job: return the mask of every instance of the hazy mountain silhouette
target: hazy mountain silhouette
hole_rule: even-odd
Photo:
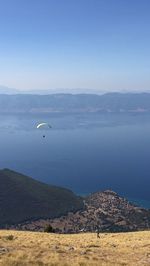
[[[0,112],[3,113],[36,113],[61,112],[92,112],[90,113],[96,112],[111,113],[118,112],[116,113],[135,112],[150,112],[150,93],[108,93],[103,95],[87,94],[62,94],[42,95],[20,94],[8,95],[0,94]]]
[[[15,94],[20,92],[18,90],[13,88],[8,88],[10,87],[0,85],[0,94]]]

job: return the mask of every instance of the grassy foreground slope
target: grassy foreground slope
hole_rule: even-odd
[[[42,218],[48,218],[57,217],[62,215],[68,213],[68,211],[75,211],[80,209],[83,205],[83,201],[71,191],[67,189],[59,187],[53,186],[48,185],[43,183],[21,174],[8,169],[3,169],[5,170],[0,170],[0,226],[2,229],[3,225],[17,223],[26,220]]]
[[[90,233],[72,234],[70,235],[41,233],[39,232],[7,231],[0,231],[0,266],[28,266],[32,265],[41,266],[55,266],[59,265],[66,266],[74,265],[86,266],[90,265],[101,266],[123,265],[136,266],[141,265],[143,266],[150,265],[150,231],[143,231],[137,232],[109,234],[104,233],[100,235],[100,239],[96,237],[96,234]]]

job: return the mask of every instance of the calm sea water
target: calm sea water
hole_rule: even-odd
[[[111,189],[117,192],[121,195],[127,197],[140,201],[142,206],[150,207],[150,115],[146,114],[131,114],[127,115],[123,114],[87,114],[89,115],[81,114],[65,114],[63,115],[57,114],[51,115],[27,115],[6,115],[0,116],[0,168],[9,168],[21,172],[46,183],[53,184],[69,188],[79,194],[84,194],[100,190]],[[36,129],[36,125],[41,122],[47,122],[52,125],[52,129],[46,130],[40,130]],[[42,138],[43,134],[45,134],[46,138]]]

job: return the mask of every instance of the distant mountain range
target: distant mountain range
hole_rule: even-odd
[[[19,91],[15,89],[4,86],[1,86],[0,84],[0,94],[15,94],[19,93]]]
[[[0,170],[0,228],[13,228],[17,229],[42,231],[47,224],[51,224],[53,228],[59,232],[67,233],[71,233],[83,231],[94,231],[98,228],[102,231],[126,231],[150,229],[150,211],[143,208],[137,207],[118,195],[118,194],[112,191],[108,190],[101,192],[97,192],[85,197],[76,196],[73,192],[67,189],[48,185],[21,174],[8,169]]]
[[[106,91],[101,91],[97,89],[75,88],[61,88],[47,89],[43,89],[25,90],[19,90],[0,85],[0,94],[12,94],[10,95],[17,94],[25,94],[42,95],[46,95],[59,93],[82,94],[96,94],[100,95],[106,93]]]
[[[92,94],[101,95],[105,94],[110,93],[110,92],[109,90],[100,89],[90,88],[60,88],[42,89],[25,89],[27,90],[11,88],[6,86],[0,85],[0,94],[7,94],[11,95],[16,94],[27,94],[38,95],[42,95],[61,94]],[[143,90],[141,91],[137,90],[133,90],[133,91],[126,89],[122,89],[124,90],[113,90],[111,93],[132,93],[150,93],[150,90]]]
[[[61,94],[57,93],[59,94],[45,95],[19,94],[7,95],[9,94],[0,94],[0,112],[3,113],[52,113],[56,112],[61,113],[69,112],[92,113],[145,113],[150,112],[150,93],[108,93],[103,95],[89,94]]]

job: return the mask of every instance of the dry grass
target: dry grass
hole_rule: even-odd
[[[150,265],[150,231],[130,233],[102,234],[97,239],[96,234],[89,233],[66,235],[42,233],[0,230],[0,265],[5,266],[28,266],[32,265],[45,266],[43,265],[52,266],[60,265],[65,266],[76,266],[78,265],[83,266],[94,265],[101,266],[105,265],[110,266],[115,265],[113,266],[121,265],[138,266]]]

